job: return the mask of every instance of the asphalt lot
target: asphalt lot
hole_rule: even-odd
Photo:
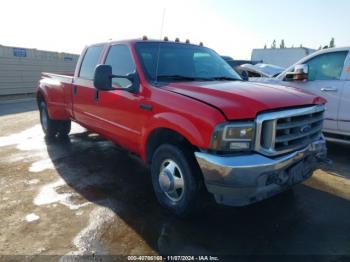
[[[329,144],[329,157],[335,162],[329,167],[324,166],[315,172],[312,178],[288,192],[260,203],[241,208],[229,208],[210,204],[198,217],[188,220],[180,220],[167,213],[158,205],[152,190],[149,171],[140,160],[95,134],[90,133],[75,124],[70,138],[62,143],[45,141],[40,125],[34,101],[0,103],[0,255],[57,255],[61,256],[75,254],[154,255],[160,254],[257,255],[320,255],[350,257],[350,147],[334,144]]]

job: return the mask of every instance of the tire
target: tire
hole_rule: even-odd
[[[151,171],[153,187],[157,198],[160,204],[174,214],[181,217],[186,217],[194,214],[200,211],[204,189],[202,176],[192,152],[184,147],[180,147],[168,144],[163,144],[156,150],[152,158]]]
[[[67,120],[69,121],[65,120],[67,121],[59,121],[60,123],[58,125],[58,136],[61,138],[66,138],[70,132],[71,128],[71,121]]]
[[[40,115],[40,120],[43,132],[44,132],[46,137],[50,139],[57,137],[61,137],[61,138],[65,137],[69,134],[71,127],[71,121],[69,120],[54,120],[50,118],[48,112],[46,103],[42,100],[39,105]]]

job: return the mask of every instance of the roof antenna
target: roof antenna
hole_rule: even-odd
[[[156,84],[158,81],[158,70],[159,64],[160,48],[161,43],[160,41],[162,40],[159,41],[158,50],[156,65],[155,80]],[[161,29],[160,38],[161,40],[163,36],[163,30],[165,18],[166,10],[164,7],[162,17]]]

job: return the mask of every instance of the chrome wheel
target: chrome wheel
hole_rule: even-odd
[[[161,189],[169,199],[176,202],[181,200],[184,194],[185,186],[184,180],[182,172],[180,168],[176,163],[176,162],[170,159],[167,159],[162,162],[160,169],[159,177],[158,181]]]
[[[44,105],[42,105],[41,108],[41,122],[44,130],[47,130],[48,126],[48,116]]]

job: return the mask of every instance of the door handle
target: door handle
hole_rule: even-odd
[[[78,89],[76,85],[74,85],[73,88],[73,95],[76,96],[77,94],[77,89]]]
[[[336,92],[339,90],[336,88],[331,87],[327,87],[325,88],[321,88],[321,91],[326,92]]]
[[[100,93],[98,89],[96,89],[94,98],[95,102],[98,102],[100,97]]]
[[[139,108],[145,110],[152,111],[152,107],[153,109],[152,105],[145,104],[141,104],[140,103]]]

